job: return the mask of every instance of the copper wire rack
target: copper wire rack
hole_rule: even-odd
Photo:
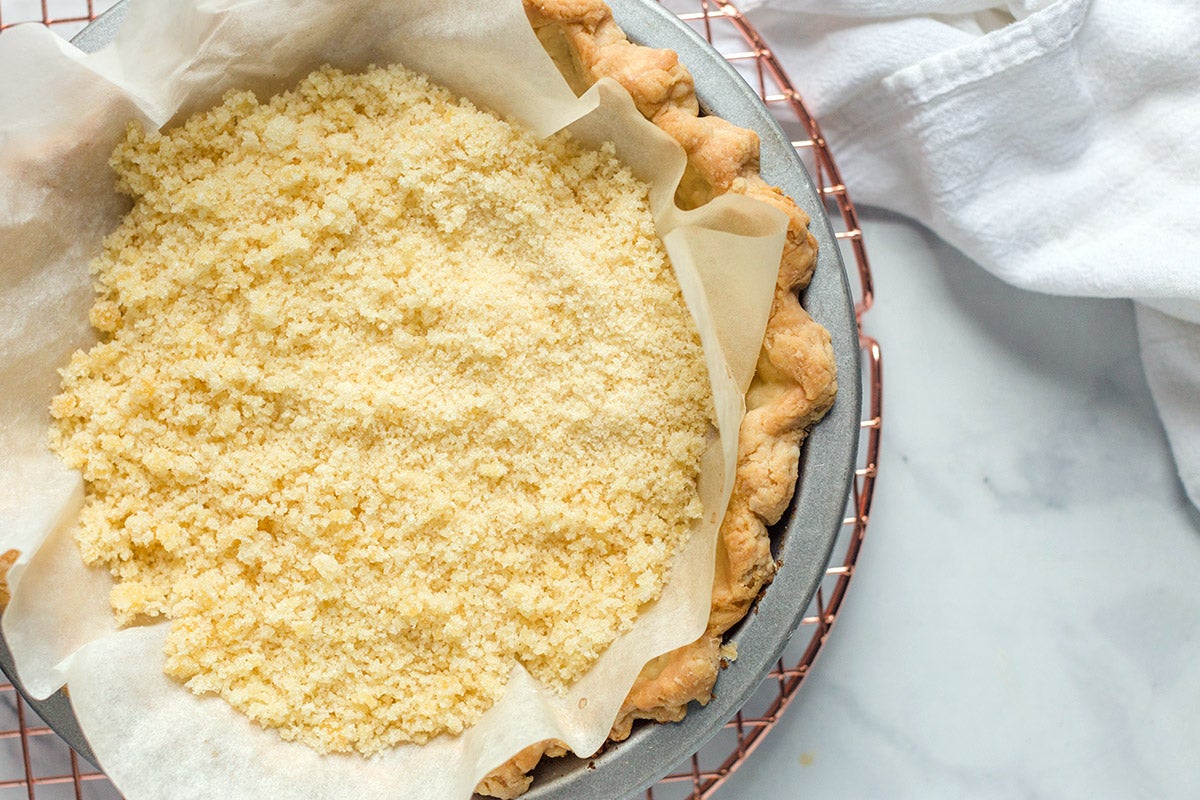
[[[832,631],[850,585],[865,536],[877,472],[882,419],[882,358],[879,343],[864,332],[863,321],[874,300],[872,277],[857,213],[817,122],[772,51],[743,13],[729,0],[662,0],[663,4],[713,44],[759,94],[784,129],[811,173],[834,230],[845,261],[858,283],[853,287],[863,365],[863,408],[858,462],[842,525],[828,568],[786,652],[753,696],[713,740],[645,793],[646,800],[708,800],[762,741],[797,694]],[[67,800],[104,800],[121,797],[103,775],[62,741],[25,703],[10,684],[0,682],[0,800]],[[0,32],[19,23],[41,23],[68,38],[113,4],[116,0],[0,0]]]

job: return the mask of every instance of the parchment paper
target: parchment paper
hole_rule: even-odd
[[[535,39],[518,0],[259,0],[134,0],[116,43],[91,57],[79,53],[40,26],[15,27],[0,39],[0,393],[0,549],[19,548],[23,554],[8,576],[14,593],[2,623],[24,684],[35,695],[45,697],[66,683],[83,731],[106,772],[129,798],[467,798],[480,778],[529,743],[556,737],[584,756],[600,747],[630,686],[646,660],[693,640],[704,630],[710,603],[717,528],[731,489],[744,391],[753,373],[770,306],[786,221],[780,212],[742,197],[723,197],[695,211],[680,212],[672,199],[686,160],[679,146],[639,116],[626,92],[607,80],[577,99]],[[83,566],[72,539],[83,483],[47,450],[48,404],[58,387],[57,370],[74,350],[95,342],[86,319],[93,297],[87,265],[129,204],[115,193],[107,159],[131,118],[158,127],[215,104],[227,88],[251,88],[264,98],[289,87],[324,62],[350,70],[399,61],[481,105],[546,135],[566,126],[586,143],[614,142],[622,159],[652,187],[652,208],[687,302],[701,332],[721,434],[703,459],[701,485],[706,515],[677,559],[662,598],[642,610],[634,629],[614,642],[591,671],[563,697],[542,689],[516,664],[503,699],[469,731],[420,746],[401,746],[376,757],[322,756],[258,727],[217,698],[195,696],[162,673],[165,623],[117,631],[108,607],[109,574]]]

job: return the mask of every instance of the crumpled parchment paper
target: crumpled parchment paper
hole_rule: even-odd
[[[0,37],[0,338],[0,550],[17,547],[23,554],[8,576],[14,593],[2,622],[23,683],[36,696],[47,696],[67,683],[75,713],[98,759],[115,784],[130,798],[467,798],[480,778],[528,744],[555,737],[585,756],[601,746],[625,695],[646,660],[694,640],[704,630],[709,610],[717,529],[731,490],[744,391],[751,378],[769,311],[786,221],[781,213],[743,197],[722,197],[695,211],[679,212],[672,200],[686,160],[680,147],[640,116],[622,87],[605,80],[577,99],[541,48],[517,0],[134,0],[116,42],[95,55],[85,56],[40,26],[18,26]],[[84,485],[47,450],[48,405],[59,384],[57,370],[73,351],[96,341],[86,319],[93,297],[87,266],[129,205],[115,193],[107,159],[131,118],[158,128],[213,105],[230,88],[250,88],[264,98],[287,88],[324,62],[348,70],[399,62],[481,105],[546,136],[565,126],[586,143],[615,142],[620,157],[651,187],[655,218],[703,340],[721,434],[704,458],[700,487],[707,512],[675,563],[662,597],[642,611],[634,628],[614,642],[590,672],[562,697],[542,688],[515,663],[504,698],[464,734],[373,756],[323,756],[255,725],[217,698],[195,696],[161,672],[166,622],[118,631],[107,603],[111,577],[81,562],[72,537]]]

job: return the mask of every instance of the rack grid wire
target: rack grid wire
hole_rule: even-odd
[[[771,49],[744,14],[730,0],[661,0],[665,6],[709,41],[754,88],[786,132],[812,175],[846,262],[858,280],[853,288],[863,366],[863,408],[858,462],[844,518],[830,562],[801,623],[784,654],[748,702],[712,741],[645,793],[646,800],[708,800],[760,744],[796,696],[833,629],[852,580],[868,526],[876,477],[882,424],[882,354],[879,342],[864,332],[863,321],[874,300],[871,272],[857,212],[818,124]],[[65,744],[32,710],[9,683],[0,683],[0,800],[119,800],[120,795],[102,774]],[[68,39],[116,2],[112,0],[0,0],[0,32],[21,23],[42,23]]]

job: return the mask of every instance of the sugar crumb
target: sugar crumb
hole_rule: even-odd
[[[230,92],[221,105],[163,133],[132,127],[112,158],[119,185],[136,203],[93,265],[101,294],[90,316],[104,340],[63,368],[63,391],[52,402],[52,447],[88,481],[77,539],[86,562],[108,567],[117,581],[110,600],[121,622],[168,617],[166,671],[199,693],[216,693],[265,726],[324,751],[370,752],[465,729],[499,698],[514,659],[544,684],[560,690],[581,676],[663,585],[671,557],[701,512],[695,483],[712,407],[699,342],[649,213],[647,191],[612,154],[585,150],[563,135],[540,141],[398,66],[351,75],[323,67],[291,91],[261,103],[249,92]]]

